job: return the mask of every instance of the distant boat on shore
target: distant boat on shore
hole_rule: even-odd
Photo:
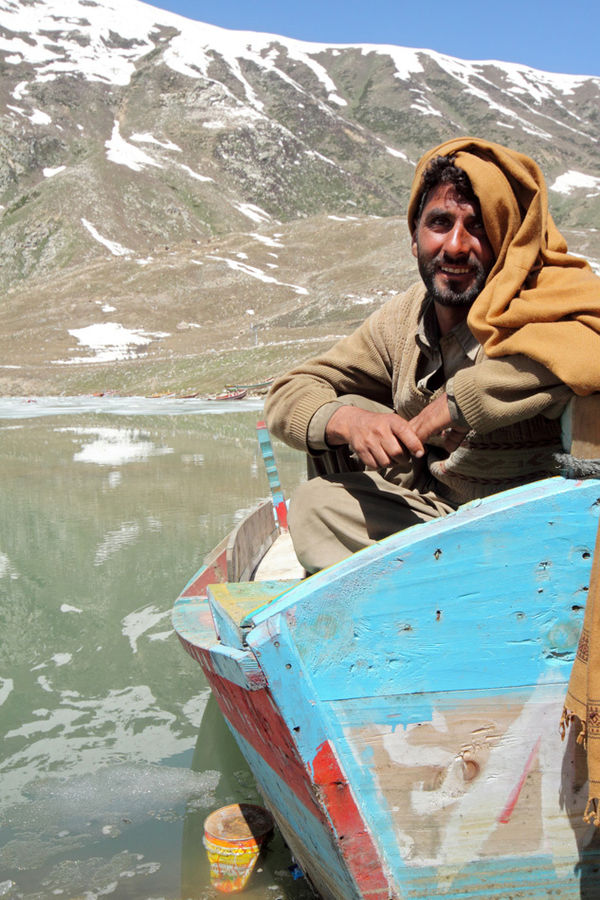
[[[225,390],[230,391],[240,391],[238,390],[254,391],[268,389],[274,381],[272,377],[262,382],[253,384],[229,384],[225,386]]]
[[[219,401],[228,400],[240,400],[244,398],[247,394],[247,389],[230,389],[226,388],[223,392],[215,396],[207,399]]]

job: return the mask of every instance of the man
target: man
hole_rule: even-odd
[[[451,512],[461,503],[546,476],[553,470],[553,454],[561,449],[559,417],[573,391],[584,394],[600,389],[600,283],[584,261],[571,257],[548,212],[544,180],[533,160],[499,145],[462,137],[444,144],[425,155],[417,167],[408,212],[413,251],[422,281],[387,302],[354,332],[323,355],[300,366],[275,381],[266,404],[267,423],[274,434],[309,454],[313,471],[321,473],[300,487],[290,507],[290,529],[298,557],[308,572],[315,572],[398,530]],[[581,353],[589,366],[581,374]]]

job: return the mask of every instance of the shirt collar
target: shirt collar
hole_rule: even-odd
[[[453,337],[460,345],[467,357],[474,362],[480,349],[480,344],[469,329],[466,319],[458,324],[445,336],[441,338],[433,301],[427,296],[423,305],[416,332],[416,340],[418,345],[428,358],[432,359],[440,353],[440,341]]]

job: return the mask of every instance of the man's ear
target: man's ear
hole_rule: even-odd
[[[418,257],[417,240],[417,229],[416,226],[412,233],[411,244],[411,249],[412,255],[416,258]]]

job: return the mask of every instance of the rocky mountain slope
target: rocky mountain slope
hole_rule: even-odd
[[[0,0],[0,393],[65,392],[116,390],[125,392],[211,391],[228,381],[259,381],[346,332],[380,301],[415,278],[403,215],[416,160],[425,149],[447,138],[468,132],[510,144],[534,156],[547,176],[553,213],[573,248],[599,265],[600,170],[597,151],[600,134],[600,78],[551,74],[495,61],[467,62],[429,51],[387,46],[324,46],[269,35],[229,31],[185,19],[133,0]]]

